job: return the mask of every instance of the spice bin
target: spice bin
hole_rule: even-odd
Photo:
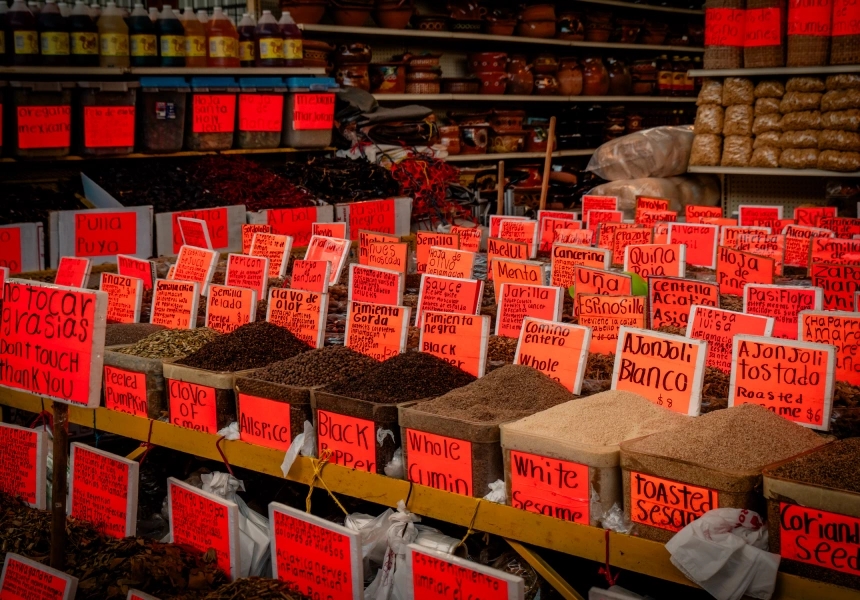
[[[334,123],[335,91],[339,88],[334,79],[330,78],[298,77],[288,77],[285,82],[289,92],[286,100],[283,132],[281,142],[283,146],[297,148],[324,148],[330,145],[332,140],[332,128]]]
[[[186,123],[186,134],[185,145],[188,150],[225,150],[232,148],[236,122],[236,105],[239,88],[235,78],[225,77],[192,77],[191,82],[191,100]]]
[[[285,440],[287,444],[297,435],[303,433],[305,421],[312,421],[311,396],[312,388],[298,387],[245,377],[235,377],[235,389],[237,401],[237,410],[240,427],[240,431],[245,432],[245,419],[242,412],[243,397],[252,397],[262,400],[270,406],[274,406],[271,402],[289,405],[289,439]],[[253,444],[253,440],[245,440]],[[285,442],[282,440],[274,440],[278,442]]]
[[[860,456],[860,438],[851,438],[832,443],[765,470],[764,475],[764,494],[767,501],[770,551],[781,556],[780,570],[789,573],[855,589],[860,589],[860,541],[857,533],[860,528],[860,488],[857,484],[857,461]]]
[[[11,81],[14,113],[9,120],[13,126],[9,128],[18,133],[14,138],[14,153],[18,158],[55,158],[67,156],[71,151],[72,92],[76,84],[70,82],[27,82]]]
[[[277,148],[281,142],[284,113],[284,94],[287,90],[283,78],[275,77],[244,77],[239,79],[240,92],[239,97],[238,121],[236,141],[239,148],[248,149],[266,149]]]
[[[84,156],[126,155],[133,152],[135,147],[135,111],[138,82],[84,82],[77,83],[79,90],[79,109],[78,113],[80,153]]]
[[[167,409],[162,359],[147,358],[115,352],[124,346],[106,347],[104,355],[105,379],[104,386],[105,406],[117,411],[157,420],[161,418]],[[108,381],[109,369],[111,376],[115,378],[114,382]],[[141,390],[143,399],[141,403]],[[119,408],[120,404],[125,406]]]
[[[166,389],[169,418],[171,424],[208,433],[215,433],[236,420],[235,378],[251,371],[227,372],[211,371],[175,364],[173,360],[164,361],[163,368]]]
[[[140,98],[138,114],[138,145],[143,152],[154,153],[170,153],[182,151],[185,129],[187,97],[191,87],[183,77],[140,77]]]

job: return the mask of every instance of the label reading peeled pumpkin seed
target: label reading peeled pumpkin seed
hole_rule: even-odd
[[[127,56],[129,53],[129,42],[128,35],[112,33],[100,35],[100,54],[103,56]]]
[[[162,35],[160,41],[161,56],[166,57],[185,57],[185,36],[166,35]]]
[[[260,54],[260,58],[264,60],[269,59],[278,59],[283,58],[283,40],[276,38],[262,38],[259,40]]]
[[[137,34],[130,36],[130,55],[136,57],[157,56],[157,43],[156,36],[151,34]]]
[[[76,32],[70,35],[70,46],[71,54],[78,55],[97,55],[99,50],[98,34],[90,32]]]
[[[206,36],[185,36],[185,57],[206,57],[207,53],[206,44]]]
[[[49,56],[69,55],[69,34],[65,32],[43,32],[40,36],[41,54]]]
[[[301,39],[287,39],[284,43],[284,57],[289,60],[303,59],[303,45]]]
[[[14,42],[15,54],[19,55],[34,54],[38,54],[39,50],[38,33],[35,31],[15,31],[13,35],[14,37]]]
[[[223,36],[209,37],[209,56],[215,58],[237,58],[237,41],[235,38]]]

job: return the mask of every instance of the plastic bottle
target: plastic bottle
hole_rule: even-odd
[[[41,9],[40,3],[33,0],[28,1],[28,7],[33,15],[37,19]]]
[[[264,10],[260,19],[255,29],[255,64],[259,67],[284,67],[283,38],[278,23],[269,10]]]
[[[255,63],[255,45],[254,38],[255,24],[249,13],[244,13],[238,27],[239,43],[239,53],[240,65],[243,67],[253,67]]]
[[[199,21],[193,10],[190,6],[186,6],[182,15],[181,19],[185,32],[185,54],[187,67],[207,67],[207,34],[205,26]]]
[[[7,37],[6,33],[7,25],[7,17],[8,7],[5,2],[0,2],[0,66],[5,66],[8,64],[9,52],[7,49]]]
[[[673,67],[671,61],[668,60],[667,55],[661,55],[657,61],[657,94],[660,96],[671,96],[673,89]]]
[[[685,86],[684,84],[686,71],[685,65],[681,60],[679,56],[674,55],[672,60],[673,70],[672,95],[675,96],[684,96],[685,94],[684,90]]]
[[[185,32],[182,24],[173,11],[171,6],[165,4],[159,16],[157,27],[159,39],[160,66],[185,67]]]
[[[683,95],[687,97],[696,96],[694,80],[693,76],[689,75],[689,71],[694,68],[694,64],[689,56],[683,56],[682,61],[684,68]]]
[[[39,64],[39,38],[37,27],[36,18],[23,0],[15,0],[7,13],[7,27],[6,34],[9,53],[9,64],[17,66],[31,66]]]
[[[46,5],[40,12],[37,22],[39,32],[41,60],[42,64],[48,66],[61,66],[68,65],[70,61],[69,54],[69,38],[68,23],[63,17],[55,0],[47,0]]]
[[[240,64],[238,53],[239,38],[236,29],[224,13],[220,6],[216,6],[213,10],[213,15],[208,27],[208,67],[217,67],[238,68]]]
[[[129,19],[130,59],[131,66],[158,66],[159,62],[156,29],[142,3],[136,3]]]
[[[72,8],[68,3],[62,1],[57,3],[59,9],[62,16],[67,19],[71,16],[71,12]]]
[[[83,0],[77,0],[69,18],[70,40],[70,64],[77,66],[99,66],[99,52],[98,29],[90,17],[88,8]]]
[[[199,9],[197,13],[198,20],[205,26],[203,27],[208,27],[209,17],[207,11],[203,9]]]
[[[100,67],[129,67],[129,49],[128,28],[122,16],[121,12],[113,1],[108,1],[98,20],[98,24],[100,47]]]
[[[156,23],[158,20],[159,16],[157,7],[150,7],[148,10],[148,14],[152,23]]]
[[[93,1],[89,7],[88,12],[90,17],[95,24],[101,16],[101,7],[97,1]]]
[[[130,12],[126,0],[115,0],[117,3],[117,7],[126,23],[128,26],[130,16]]]
[[[282,15],[279,21],[279,26],[284,39],[283,47],[284,51],[285,66],[290,67],[299,67],[303,65],[303,49],[302,34],[295,22],[288,11],[283,11]]]

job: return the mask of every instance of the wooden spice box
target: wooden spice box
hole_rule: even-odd
[[[332,451],[330,462],[344,466],[373,473],[384,474],[384,468],[392,459],[397,448],[401,447],[397,404],[379,403],[337,395],[316,388],[311,394],[318,453],[326,448]]]
[[[772,473],[777,467],[825,448],[820,447],[766,469],[763,476],[764,496],[766,500],[770,551],[781,556],[780,570],[788,573],[860,590],[860,494],[790,479]]]
[[[236,411],[235,378],[251,372],[251,370],[235,372],[217,372],[180,365],[168,360],[163,363],[166,394],[170,423],[175,425],[213,434],[236,420]]]
[[[109,409],[151,419],[159,419],[168,411],[162,359],[145,358],[121,353],[115,351],[128,345],[106,347],[104,354],[103,387],[104,405]]]
[[[239,424],[241,439],[249,443],[286,450],[295,436],[304,432],[304,421],[313,422],[313,414],[311,404],[311,388],[292,386],[238,375],[235,379],[235,388],[237,408],[237,420]]]
[[[407,479],[415,483],[463,495],[482,498],[490,492],[489,484],[504,478],[504,468],[500,438],[499,424],[476,423],[421,411],[416,408],[419,401],[399,405],[399,418]]]

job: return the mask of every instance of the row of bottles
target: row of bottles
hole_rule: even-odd
[[[689,70],[702,68],[701,60],[699,56],[692,60],[687,56],[680,57],[676,55],[669,61],[667,55],[661,55],[657,61],[657,94],[661,96],[696,96],[702,84],[701,79],[690,76]]]
[[[78,0],[70,11],[65,2],[45,0],[44,4],[15,0],[8,10],[4,0],[0,0],[0,65],[29,66],[100,66],[105,67],[150,66],[181,67],[302,66],[302,34],[286,10],[278,22],[269,11],[265,11],[257,24],[250,14],[244,14],[237,28],[221,7],[215,7],[211,16],[203,9],[196,14],[188,7],[179,15],[167,4],[160,12],[153,7],[147,11],[141,3],[135,4],[131,13],[109,0],[102,11],[96,2],[89,8],[83,0]]]

